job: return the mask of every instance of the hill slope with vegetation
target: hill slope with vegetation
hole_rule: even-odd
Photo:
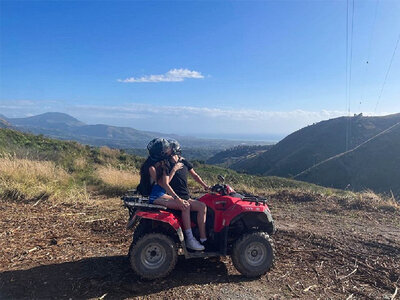
[[[371,189],[377,192],[393,193],[400,196],[400,123],[384,133],[352,150],[336,156],[309,169],[297,175],[296,179],[315,183],[320,185],[333,187],[341,189],[349,188],[355,190],[360,190]]]
[[[10,123],[5,120],[6,119],[1,118],[1,114],[0,117],[0,128],[10,128],[12,127]]]
[[[88,197],[88,192],[97,195],[117,195],[137,185],[139,178],[137,170],[143,159],[126,153],[120,150],[115,150],[105,147],[100,148],[80,145],[76,142],[61,141],[19,132],[15,130],[5,129],[0,129],[0,197],[27,201],[51,198],[58,201],[79,201]]]
[[[252,146],[246,145],[240,145],[233,147],[217,153],[205,161],[208,164],[214,164],[222,166],[227,167],[239,161],[244,159],[248,159],[266,151],[270,149],[273,145],[256,145]]]
[[[400,122],[400,113],[381,117],[364,117],[360,115],[352,117],[342,117],[320,122],[302,129],[290,135],[275,145],[268,151],[251,158],[239,161],[230,166],[233,170],[254,174],[293,177],[318,164],[325,160],[355,148],[383,131]],[[397,160],[395,152],[399,153],[398,138],[392,131],[372,143],[366,143],[362,148],[347,156],[345,165],[342,160],[334,160],[338,163],[334,166],[332,161],[322,167],[318,167],[319,172],[313,171],[313,175],[299,176],[295,178],[323,185],[344,188],[349,187],[358,190],[369,188],[379,192],[389,192],[389,181],[385,183],[388,174],[397,174],[395,168],[399,169],[396,165],[390,162]],[[364,166],[377,171],[366,173],[376,175],[374,183],[367,175],[361,176],[362,172],[367,171]],[[378,147],[381,159],[371,160],[371,158],[377,156],[372,154]],[[346,137],[348,133],[349,140],[346,148]],[[370,157],[362,153],[371,153]],[[397,184],[391,188],[397,189]],[[378,143],[382,143],[379,148]]]
[[[206,259],[179,260],[176,268],[165,280],[144,283],[131,269],[126,255],[132,240],[132,232],[126,229],[128,214],[117,197],[138,182],[137,168],[144,159],[116,150],[83,146],[74,142],[59,141],[6,129],[0,129],[0,250],[0,299],[51,299],[62,295],[66,298],[109,299],[127,299],[137,297],[172,298],[246,298],[351,299],[394,299],[397,292],[400,264],[399,204],[393,200],[369,192],[357,193],[326,188],[305,182],[281,178],[242,174],[220,167],[195,163],[195,170],[210,184],[216,183],[218,174],[224,175],[228,183],[237,190],[266,196],[278,231],[273,235],[275,259],[274,266],[266,275],[254,280],[248,280],[237,273],[229,256],[220,260]],[[190,179],[190,189],[199,196],[205,193]]]
[[[395,114],[382,117],[365,117],[361,116],[349,117],[342,117],[320,122],[316,124],[301,129],[291,134],[275,145],[268,151],[255,157],[240,161],[230,166],[235,170],[254,174],[282,176],[287,177],[293,176],[322,161],[359,145],[370,138],[400,121],[400,114]],[[347,132],[349,136],[347,150],[346,147],[346,136]]]
[[[40,135],[33,135],[9,129],[0,129],[0,197],[29,201],[51,198],[55,200],[67,201],[67,197],[72,201],[79,201],[91,195],[106,197],[111,196],[119,196],[129,189],[135,188],[139,180],[139,169],[144,158],[126,153],[125,151],[106,147],[92,147],[74,142],[51,139]],[[320,187],[304,182],[275,177],[264,177],[242,174],[229,169],[195,162],[196,170],[210,185],[218,182],[217,176],[221,174],[225,176],[228,182],[243,191],[264,193],[272,189],[295,188],[301,188],[309,190],[321,190]],[[189,178],[189,184],[196,192],[197,186],[194,181]]]

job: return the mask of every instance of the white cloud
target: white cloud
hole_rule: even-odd
[[[197,79],[201,79],[205,77],[199,72],[181,68],[182,69],[172,69],[165,73],[166,74],[156,75],[149,75],[143,76],[139,78],[132,77],[124,79],[118,79],[117,82],[130,83],[154,82],[179,82],[183,81],[187,78]]]

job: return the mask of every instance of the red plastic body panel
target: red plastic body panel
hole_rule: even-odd
[[[140,211],[136,213],[136,215],[142,218],[158,221],[164,222],[169,224],[176,230],[178,230],[181,226],[181,220],[180,220],[171,213],[170,212],[159,210],[161,211]]]
[[[220,232],[225,227],[229,226],[232,220],[233,219],[240,214],[249,212],[258,213],[263,213],[270,210],[266,204],[261,204],[257,205],[253,202],[245,201],[240,198],[229,196],[224,196],[217,194],[208,193],[198,199],[200,201],[204,203],[213,210],[215,214],[214,225],[214,232]],[[140,211],[136,213],[137,216],[143,218],[168,223],[176,230],[182,227],[182,221],[180,216],[176,216],[170,212],[161,210],[157,211]],[[192,224],[192,226],[196,224]]]
[[[229,225],[233,218],[242,213],[249,212],[262,213],[266,210],[269,211],[268,206],[263,204],[256,205],[254,202],[244,201],[240,198],[229,196],[222,196],[218,194],[207,194],[203,196],[198,200],[204,203],[209,207],[213,209],[215,213],[214,230],[215,232],[219,232],[225,227]]]

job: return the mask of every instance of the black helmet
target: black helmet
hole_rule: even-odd
[[[182,152],[181,147],[178,141],[177,141],[173,139],[169,139],[168,141],[172,150],[172,154],[175,155],[181,155]]]
[[[169,143],[166,139],[162,138],[156,138],[152,140],[151,140],[147,146],[150,158],[154,160],[155,161],[159,161],[164,159],[167,158],[167,153],[168,151],[171,147]]]

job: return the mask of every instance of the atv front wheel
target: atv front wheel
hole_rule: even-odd
[[[235,243],[233,247],[232,257],[232,261],[235,267],[239,272],[247,277],[257,277],[266,273],[272,265],[273,259],[273,249],[268,234],[264,232],[253,232],[255,233],[245,234],[239,239]]]
[[[145,235],[138,240],[133,242],[130,249],[129,257],[132,269],[141,277],[147,279],[153,279],[165,277],[172,271],[176,264],[177,260],[177,252],[175,243],[171,238],[163,234],[155,233],[150,233]]]

